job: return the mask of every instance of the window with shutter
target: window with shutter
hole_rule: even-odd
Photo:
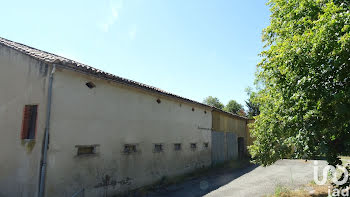
[[[36,105],[25,105],[23,112],[22,128],[21,135],[21,139],[35,139],[36,126],[37,116],[37,110],[38,106]]]

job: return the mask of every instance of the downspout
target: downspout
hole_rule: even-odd
[[[51,74],[50,72],[49,81],[48,91],[47,100],[47,106],[45,128],[44,144],[43,151],[41,167],[40,172],[39,188],[39,192],[38,196],[40,197],[44,197],[45,185],[45,180],[47,161],[47,155],[49,136],[50,119],[51,111],[52,89],[53,79],[53,77],[55,72],[56,66],[57,65],[53,64],[53,68]]]

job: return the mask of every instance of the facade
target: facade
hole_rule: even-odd
[[[149,93],[145,91],[106,81],[96,78],[82,75],[73,71],[56,69],[53,87],[51,126],[50,131],[50,146],[48,154],[47,185],[47,196],[69,196],[73,191],[77,191],[83,186],[86,190],[87,194],[93,196],[100,196],[107,190],[109,194],[132,189],[154,182],[165,176],[179,175],[197,168],[211,165],[210,153],[211,140],[210,136],[211,120],[210,108],[186,103],[173,99]],[[93,146],[95,154],[77,154],[79,146]],[[96,87],[91,89],[85,86],[85,82],[93,82]]]
[[[228,127],[220,121],[231,121],[225,119],[227,114],[214,110],[209,106],[166,92],[156,88],[115,76],[74,61],[7,40],[0,37],[0,125],[2,129],[0,159],[0,196],[47,196],[54,197],[71,196],[80,189],[85,188],[85,196],[111,195],[150,184],[167,176],[173,176],[211,165],[213,152],[212,131],[226,133],[234,131],[237,137],[246,136],[244,118],[239,117],[239,121],[230,123]],[[238,152],[228,147],[224,150],[233,152],[234,158],[238,158]]]
[[[10,48],[0,45],[0,52],[0,124],[1,132],[0,145],[1,149],[0,154],[0,196],[17,196],[30,197],[37,194],[40,170],[40,164],[42,153],[43,136],[45,128],[46,105],[48,84],[49,66]],[[21,135],[22,119],[24,106],[28,104],[34,104],[38,105],[37,112],[37,116],[35,140],[22,139]]]
[[[247,119],[234,114],[228,113],[217,109],[213,109],[212,114],[212,163],[221,163],[228,160],[237,159],[243,158],[247,153],[247,149],[246,148],[250,138],[249,133],[248,135]]]

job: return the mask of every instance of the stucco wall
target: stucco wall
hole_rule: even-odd
[[[1,132],[0,143],[0,196],[6,196],[31,197],[37,195],[42,142],[45,124],[46,106],[46,95],[48,80],[49,67],[46,65],[18,52],[0,45],[0,128]],[[35,140],[31,141],[22,140],[20,135],[22,122],[23,109],[26,104],[38,104],[38,114],[36,134]]]
[[[50,142],[49,146],[47,182],[46,192],[47,196],[70,196],[82,187],[87,188],[87,196],[102,195],[106,190],[109,194],[135,188],[158,180],[165,176],[170,176],[183,173],[201,167],[211,165],[211,122],[212,118],[210,110],[203,107],[180,102],[170,98],[148,93],[144,91],[87,76],[71,71],[57,69],[54,77]],[[97,154],[89,156],[77,156],[76,145],[90,145],[98,143]],[[138,152],[130,155],[122,153],[124,144],[137,144]],[[164,151],[160,153],[153,153],[154,143],[163,143]],[[88,81],[93,81],[97,87],[92,89],[87,88],[85,84]],[[174,151],[174,143],[182,143],[182,151]],[[194,152],[190,147],[190,143],[197,143],[197,148]],[[209,142],[209,148],[203,147],[205,142]],[[159,105],[156,101],[157,97],[162,101]],[[111,186],[101,187],[107,183]],[[105,180],[107,174],[109,181]]]

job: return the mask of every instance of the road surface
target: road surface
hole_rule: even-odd
[[[187,180],[180,184],[168,186],[163,188],[159,188],[146,194],[140,195],[132,195],[135,196],[160,197],[162,196],[175,197],[195,197],[199,196],[214,197],[249,197],[253,196],[256,197],[269,195],[274,193],[275,188],[278,186],[286,186],[290,188],[300,187],[311,182],[313,179],[313,171],[314,163],[313,161],[295,160],[281,160],[268,167],[263,167],[254,165],[240,170],[224,169],[226,170],[221,169],[202,177]],[[318,161],[318,166],[325,166],[327,162],[323,161]]]

